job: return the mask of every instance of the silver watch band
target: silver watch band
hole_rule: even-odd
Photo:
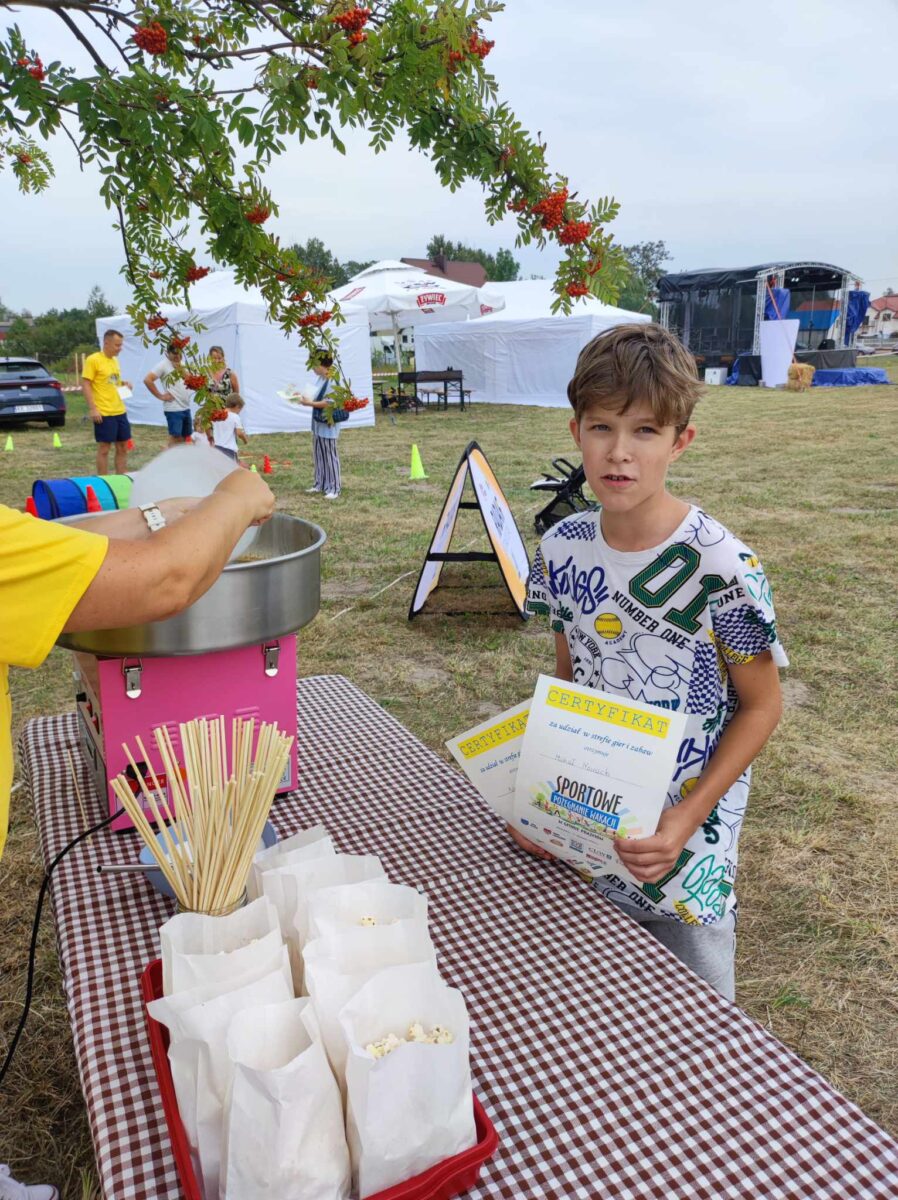
[[[166,527],[166,521],[164,516],[156,503],[151,503],[138,506],[139,510],[142,514],[151,533],[157,532]]]

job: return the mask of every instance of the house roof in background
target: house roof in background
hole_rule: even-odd
[[[898,312],[898,296],[882,296],[871,301],[870,307],[878,312],[885,311]]]
[[[422,270],[429,274],[476,287],[482,287],[487,281],[486,271],[480,263],[454,260],[447,260],[441,257],[434,260],[404,257],[400,260],[404,263]]]

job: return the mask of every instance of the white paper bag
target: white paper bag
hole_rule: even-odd
[[[212,985],[153,1001],[148,1006],[151,1015],[169,1028],[171,1040],[169,1050],[173,1081],[179,1109],[190,1146],[195,1169],[205,1200],[218,1200],[224,1113],[223,1108],[232,1074],[226,1043],[227,1032],[231,1019],[243,1009],[290,1000],[293,994],[287,949],[282,945],[277,969],[249,984],[208,999],[204,997]]]
[[[283,935],[288,947],[296,992],[302,993],[302,948],[307,939],[308,921],[307,909],[309,893],[320,888],[384,877],[384,871],[379,859],[374,855],[359,856],[337,854],[294,863],[265,872],[262,876],[263,893],[272,900],[277,909]]]
[[[345,1200],[349,1193],[350,1169],[340,1096],[323,1048],[309,999],[295,1000],[245,1011],[232,1018],[226,1042],[234,1073],[226,1115],[221,1200]]]
[[[306,859],[323,856],[332,856],[336,853],[332,839],[320,824],[278,841],[274,846],[258,852],[254,857],[247,883],[248,898],[253,900],[262,894],[261,876],[268,870]]]
[[[342,1009],[339,1019],[349,1046],[346,1068],[347,1096],[347,1132],[354,1179],[362,1199],[397,1184],[476,1144],[469,1056],[469,1029],[466,1007],[460,991],[446,987],[433,966],[416,964],[389,968],[372,977]],[[366,1045],[391,1033],[403,1038],[414,1022],[420,1022],[428,1031],[438,1024],[454,1033],[454,1041],[448,1045],[404,1044],[377,1060],[364,1050]]]
[[[436,969],[436,954],[425,925],[409,920],[389,925],[342,928],[334,937],[324,937],[308,942],[303,950],[305,986],[313,1002],[327,1055],[341,1089],[345,1094],[345,1070],[347,1046],[338,1016],[344,1006],[370,978],[385,968],[411,963],[422,963]]]
[[[268,934],[279,929],[276,911],[270,901],[261,899],[223,917],[191,913],[177,914],[160,927],[161,956],[163,967],[163,994],[168,996],[174,991],[198,986],[224,976],[215,974],[212,965],[208,968],[212,973],[205,977],[205,964],[199,960],[250,949]],[[224,973],[238,976],[251,969],[255,962],[270,960],[272,952],[269,942],[262,950],[255,950],[234,960]],[[177,983],[175,965],[176,961],[183,963],[177,972]]]
[[[308,906],[308,929],[309,939],[326,936],[343,927],[359,927],[363,919],[373,919],[376,926],[398,921],[412,921],[427,929],[427,897],[411,887],[392,883],[384,878],[353,884],[322,888],[310,894]]]

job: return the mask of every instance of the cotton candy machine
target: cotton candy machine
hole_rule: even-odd
[[[296,631],[311,621],[320,607],[320,550],[327,537],[319,526],[279,513],[261,527],[245,556],[228,565],[208,592],[187,610],[165,621],[110,630],[62,634],[59,644],[73,651],[76,694],[82,751],[99,793],[113,812],[119,807],[108,782],[121,772],[128,773],[136,793],[140,786],[121,745],[126,742],[136,757],[138,736],[151,756],[156,752],[152,729],[166,724],[176,750],[180,753],[178,724],[197,717],[224,717],[228,730],[234,716],[276,723],[284,732],[296,733]],[[296,743],[278,792],[297,787]],[[153,758],[160,787],[168,800],[168,781],[158,775],[159,761]],[[122,815],[111,828],[130,828],[131,821]]]

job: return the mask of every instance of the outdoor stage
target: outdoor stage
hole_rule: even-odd
[[[830,350],[796,351],[795,357],[799,363],[811,365],[818,369],[851,369],[856,366],[857,350],[852,349]],[[761,354],[739,355],[730,368],[730,379],[736,373],[738,386],[758,386],[762,377]]]

